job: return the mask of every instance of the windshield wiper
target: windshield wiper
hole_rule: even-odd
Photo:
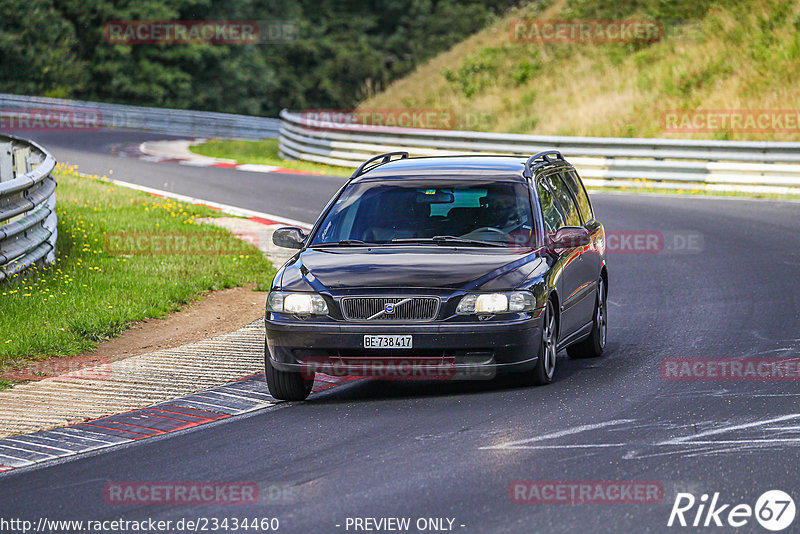
[[[328,242],[318,243],[310,245],[310,248],[320,247],[343,246],[371,246],[378,245],[378,243],[372,243],[359,240],[351,239],[347,239],[334,242]]]
[[[443,235],[427,238],[406,238],[392,239],[391,243],[433,243],[438,245],[459,244],[466,244],[476,246],[505,247],[503,243],[469,239],[455,236]]]

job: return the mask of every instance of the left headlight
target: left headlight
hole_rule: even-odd
[[[291,314],[303,316],[312,315],[325,315],[329,314],[327,305],[324,299],[319,294],[305,293],[273,292],[269,294],[267,301],[267,312],[273,312]]]
[[[531,311],[535,310],[535,299],[533,294],[528,291],[512,291],[514,292],[492,293],[475,293],[465,295],[461,300],[455,312],[460,315],[466,315],[475,314],[484,315],[504,313],[515,313]]]

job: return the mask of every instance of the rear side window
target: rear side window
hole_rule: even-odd
[[[565,224],[554,198],[548,187],[541,181],[541,180],[537,182],[537,190],[539,201],[546,230],[548,235],[553,233]]]
[[[567,186],[574,196],[577,201],[579,211],[584,222],[588,222],[594,218],[590,202],[587,194],[576,172],[574,171],[563,171],[562,176]]]
[[[561,209],[565,222],[567,226],[581,226],[581,221],[577,207],[571,195],[559,174],[555,173],[551,173],[544,177],[555,196],[557,202]]]

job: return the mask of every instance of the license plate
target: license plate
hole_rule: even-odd
[[[408,349],[412,348],[412,335],[364,335],[364,349],[375,349],[398,348]]]

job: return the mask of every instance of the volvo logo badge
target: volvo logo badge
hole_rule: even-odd
[[[412,301],[414,297],[410,297],[393,303],[386,303],[382,310],[367,318],[366,320],[372,320],[387,315],[395,315],[397,307]]]

